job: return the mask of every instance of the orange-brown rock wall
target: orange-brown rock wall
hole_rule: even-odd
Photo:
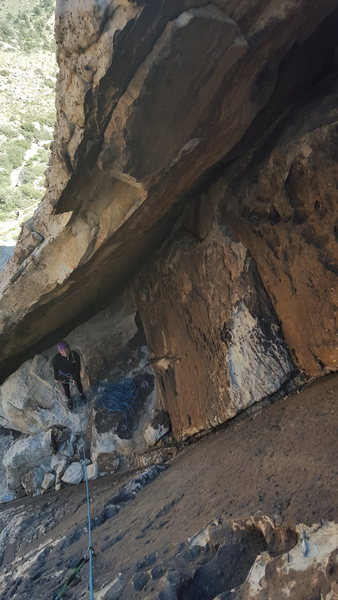
[[[161,3],[89,0],[84,3],[57,0],[56,35],[58,51],[57,119],[45,200],[22,232],[17,248],[0,281],[0,378],[1,382],[21,365],[95,314],[137,276],[135,291],[163,402],[172,417],[175,435],[180,438],[221,422],[280,388],[296,367],[312,377],[337,368],[335,305],[337,162],[337,95],[326,75],[335,79],[337,0],[324,0],[316,5],[309,0],[218,1],[211,5],[201,0],[165,0]]]
[[[269,299],[262,286],[253,261],[243,244],[236,242],[221,228],[215,226],[202,241],[184,232],[165,247],[146,272],[142,273],[136,285],[138,304],[148,343],[153,353],[152,365],[156,375],[158,387],[165,409],[169,412],[175,437],[185,437],[198,431],[221,423],[253,403],[274,392],[287,380],[292,371],[292,365]]]
[[[219,161],[232,160],[234,152],[257,119],[256,138],[277,121],[289,106],[333,61],[336,42],[337,0],[323,0],[315,5],[311,0],[291,0],[286,4],[276,0],[240,1],[224,0],[209,4],[202,0],[166,0],[162,2],[93,1],[79,2],[58,0],[56,4],[56,35],[59,70],[56,101],[57,118],[45,199],[21,234],[13,257],[0,281],[0,379],[4,379],[27,358],[57,339],[59,330],[68,330],[97,311],[97,304],[121,288],[170,232],[172,227],[171,210],[180,202],[184,204],[191,192]],[[246,142],[246,149],[257,141],[254,134]]]
[[[317,102],[304,100],[285,120],[280,128],[269,133],[249,156],[244,155],[228,168],[224,168],[222,176],[203,194],[199,194],[183,215],[176,233],[143,271],[136,284],[138,303],[149,346],[154,355],[154,367],[165,407],[171,415],[175,436],[182,437],[226,420],[244,408],[279,389],[296,368],[310,378],[337,369],[337,220],[337,93],[329,82]]]
[[[221,221],[232,229],[233,233],[249,250],[257,265],[260,275],[282,325],[282,330],[294,360],[298,367],[309,375],[318,375],[337,369],[337,298],[338,294],[337,277],[338,260],[337,243],[337,193],[338,171],[337,102],[338,92],[329,87],[322,98],[301,107],[295,115],[285,123],[281,134],[274,141],[274,146],[265,150],[263,159],[253,158],[249,165],[234,175],[229,171],[217,186],[223,185],[221,204],[223,212]]]

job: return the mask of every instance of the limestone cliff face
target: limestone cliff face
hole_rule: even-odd
[[[338,87],[328,80],[326,86],[317,88],[315,100],[301,103],[292,116],[285,119],[276,135],[268,140],[260,155],[253,156],[245,167],[241,166],[236,173],[230,168],[218,185],[217,192],[221,186],[224,196],[221,202],[223,211],[221,219],[246,246],[256,262],[260,275],[282,325],[283,332],[294,361],[299,368],[312,375],[318,375],[337,369],[337,272],[338,264],[337,241],[337,107]]]
[[[158,393],[171,418],[176,437],[183,437],[221,422],[278,389],[298,368],[308,376],[336,369],[333,307],[334,303],[336,168],[336,92],[332,85],[318,86],[334,69],[337,0],[324,0],[316,5],[310,0],[257,0],[250,2],[181,0],[152,2],[58,0],[56,10],[56,37],[58,48],[57,120],[46,197],[30,223],[24,227],[14,255],[0,281],[0,360],[2,380],[26,360],[97,311],[98,307],[132,278],[135,296],[155,374]]]
[[[155,354],[154,363],[163,400],[169,410],[176,433],[190,433],[225,420],[252,403],[278,390],[291,374],[294,367],[310,375],[318,375],[337,369],[336,308],[337,304],[335,219],[337,214],[335,145],[337,122],[337,89],[329,82],[315,101],[303,102],[283,123],[283,127],[267,136],[261,153],[250,153],[223,170],[223,174],[206,193],[198,195],[181,219],[175,234],[157,256],[142,272],[136,285],[141,313],[146,329],[148,341]]]
[[[179,236],[163,250],[148,274],[142,273],[137,285],[141,317],[146,326],[147,341],[154,353],[152,364],[157,376],[162,401],[170,413],[174,434],[178,436],[191,434],[210,426],[216,426],[257,401],[277,391],[292,373],[293,367],[270,301],[263,288],[254,263],[243,243],[232,240],[222,228],[214,228],[203,241],[186,233]]]

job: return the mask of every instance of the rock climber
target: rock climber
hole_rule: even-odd
[[[70,383],[75,383],[81,399],[86,399],[83,389],[80,373],[81,367],[81,362],[79,353],[70,349],[69,345],[66,341],[62,341],[57,344],[58,353],[53,357],[53,368],[55,381],[60,382],[63,388],[65,395],[69,400],[71,399],[70,388]]]

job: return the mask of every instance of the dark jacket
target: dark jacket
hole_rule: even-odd
[[[58,353],[54,356],[52,365],[53,363],[54,378],[58,380],[77,378],[80,376],[80,371],[81,367],[79,354],[75,351],[70,351],[69,357],[65,357]]]

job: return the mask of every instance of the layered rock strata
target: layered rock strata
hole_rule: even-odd
[[[314,100],[299,104],[292,116],[283,120],[278,129],[266,141],[260,152],[253,155],[246,164],[228,170],[208,196],[212,198],[216,194],[220,199],[221,221],[247,248],[258,267],[259,273],[281,323],[283,332],[294,361],[300,369],[311,375],[318,375],[337,370],[338,348],[337,340],[338,270],[337,229],[337,124],[338,114],[337,107],[338,89],[334,80],[328,79],[324,84],[314,89]]]
[[[58,113],[46,197],[31,221],[25,225],[14,255],[1,279],[0,316],[0,362],[3,390],[2,424],[12,427],[14,413],[31,422],[18,428],[27,434],[60,420],[46,386],[46,397],[29,407],[34,377],[29,360],[99,310],[132,277],[134,294],[146,337],[147,352],[156,380],[139,382],[169,415],[177,439],[218,424],[279,389],[299,369],[307,378],[336,370],[335,321],[335,268],[336,136],[337,118],[335,86],[330,83],[335,69],[335,35],[338,13],[335,0],[326,0],[316,7],[307,0],[242,2],[177,0],[164,3],[112,1],[78,3],[58,0],[56,14],[59,73],[57,93]],[[89,353],[92,372],[91,383],[113,372],[104,352]],[[116,432],[121,423],[91,412],[91,433],[104,439],[107,421]],[[109,340],[101,324],[94,336],[97,347]],[[10,388],[13,381],[23,389],[14,399]],[[113,362],[116,358],[112,341],[107,351]],[[154,257],[154,250],[167,238],[164,246]],[[20,366],[20,383],[14,372]]]
[[[47,335],[70,323],[86,308],[122,283],[167,230],[161,220],[180,197],[191,188],[206,170],[228,154],[240,140],[287,74],[290,80],[277,108],[280,112],[290,100],[295,81],[298,93],[321,72],[333,55],[332,25],[335,21],[335,1],[327,0],[316,7],[307,0],[295,0],[282,7],[275,1],[235,4],[229,1],[210,4],[190,0],[161,3],[87,2],[83,5],[58,0],[56,14],[56,35],[60,70],[57,91],[58,116],[46,199],[34,218],[33,228],[44,240],[33,250],[21,238],[14,258],[2,280],[1,315],[1,370],[6,375]],[[304,68],[304,46],[314,59],[309,70]],[[304,74],[301,78],[289,74],[297,61]],[[62,217],[51,216],[54,211],[65,213]]]
[[[190,435],[206,427],[218,425],[264,397],[276,392],[292,373],[293,367],[281,333],[279,324],[269,299],[263,288],[254,263],[245,247],[229,237],[223,229],[215,228],[201,241],[188,234],[179,236],[162,251],[148,273],[143,272],[136,283],[138,303],[148,342],[153,351],[152,366],[156,374],[162,401],[171,416],[174,435],[178,437]]]

